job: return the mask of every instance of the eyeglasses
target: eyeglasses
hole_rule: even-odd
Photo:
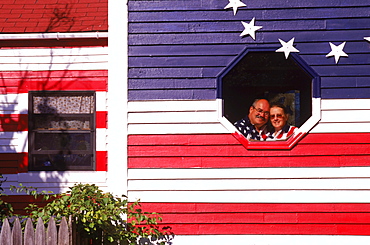
[[[262,113],[266,116],[268,116],[270,114],[269,111],[265,111],[261,110],[263,109],[257,108],[253,106],[253,107],[258,113]]]
[[[277,118],[281,118],[284,116],[281,114],[273,114],[269,116],[271,117],[269,118],[274,119],[276,117]]]

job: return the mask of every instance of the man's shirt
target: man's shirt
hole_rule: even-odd
[[[266,132],[267,134],[266,125],[262,127],[260,131],[258,132],[255,127],[250,121],[247,115],[246,117],[234,123],[234,125],[239,131],[241,133],[249,140],[252,140],[265,141],[267,137]]]

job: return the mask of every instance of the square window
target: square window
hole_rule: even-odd
[[[29,170],[93,170],[95,165],[95,92],[79,92],[40,91],[29,93]]]

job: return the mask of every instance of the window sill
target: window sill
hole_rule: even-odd
[[[298,132],[288,139],[283,141],[253,141],[253,142],[246,139],[242,134],[238,132],[231,133],[246,149],[251,150],[288,150],[293,148],[306,134],[302,132]]]

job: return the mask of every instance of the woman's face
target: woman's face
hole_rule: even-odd
[[[283,109],[279,107],[273,107],[271,108],[270,109],[270,120],[272,125],[275,129],[275,131],[278,131],[282,129],[285,125],[288,119],[288,116],[285,114],[284,113]]]

